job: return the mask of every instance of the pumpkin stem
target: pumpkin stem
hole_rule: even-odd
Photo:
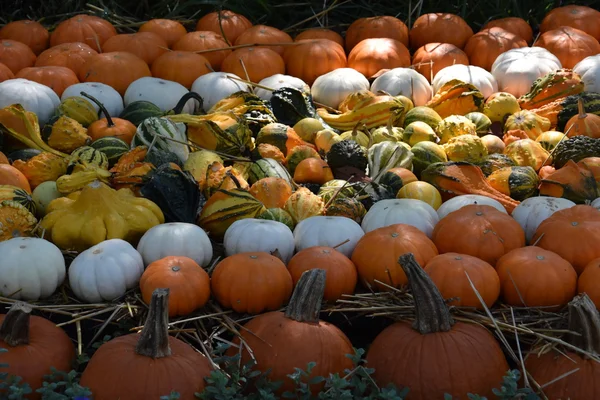
[[[191,99],[195,99],[199,104],[198,111],[205,115],[205,110],[203,109],[204,103],[203,105],[204,99],[197,93],[190,91],[184,95],[178,102],[174,108],[168,113],[181,114],[183,109],[188,101]]]
[[[286,317],[294,320],[300,322],[318,323],[321,309],[321,303],[324,295],[326,276],[326,271],[322,269],[307,270],[303,273],[294,290],[290,301],[285,313]]]
[[[586,293],[582,293],[574,298],[568,305],[568,329],[576,334],[570,334],[568,342],[573,345],[589,353],[596,354],[600,354],[600,314],[594,304]]]
[[[6,315],[0,328],[0,339],[4,341],[8,346],[14,347],[20,345],[29,344],[29,338],[30,316],[32,309],[28,304],[21,302],[15,302],[11,307]]]
[[[585,119],[587,116],[584,105],[584,102],[582,97],[579,97],[578,102],[578,119]]]
[[[80,95],[91,100],[92,101],[99,107],[100,111],[98,114],[99,116],[103,113],[107,119],[107,123],[108,127],[114,127],[115,125],[110,115],[104,105],[96,98],[82,91]]]
[[[398,262],[408,278],[408,282],[414,299],[416,316],[413,328],[423,334],[449,331],[454,323],[454,321],[444,300],[441,294],[429,276],[424,271],[418,263],[412,253],[407,253],[399,257]]]
[[[151,299],[148,315],[143,328],[135,350],[136,354],[153,358],[159,358],[166,357],[171,355],[171,350],[169,345],[168,324],[168,306],[169,288],[159,288],[154,290]]]

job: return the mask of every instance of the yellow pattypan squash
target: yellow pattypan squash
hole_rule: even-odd
[[[46,215],[41,222],[41,226],[46,232],[46,237],[60,248],[78,251],[83,251],[105,240],[117,238],[134,243],[138,241],[145,232],[154,226],[164,223],[164,215],[158,206],[150,200],[135,197],[132,191],[128,189],[115,190],[100,181],[96,181],[89,184],[82,189],[67,196],[53,200],[48,206]]]

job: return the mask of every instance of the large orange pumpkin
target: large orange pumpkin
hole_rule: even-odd
[[[103,46],[103,52],[113,52],[122,51],[129,52],[136,55],[145,61],[148,65],[152,65],[153,61],[159,56],[167,51],[168,51],[168,45],[166,41],[156,33],[148,32],[136,32],[138,33],[126,34],[121,34],[113,36],[106,41]]]
[[[232,73],[244,79],[248,79],[253,82],[258,83],[263,79],[272,75],[285,73],[285,64],[283,58],[275,51],[265,47],[250,47],[246,48],[241,48],[234,51],[224,59],[221,68],[222,71]]]
[[[430,13],[419,16],[415,21],[410,32],[410,44],[413,49],[417,49],[429,43],[450,43],[462,49],[465,45],[468,39],[473,35],[473,31],[469,25],[458,15],[447,13]]]
[[[170,51],[164,53],[157,58],[152,65],[151,70],[153,76],[163,79],[177,82],[190,89],[193,83],[197,78],[210,72],[210,62],[204,56],[190,52],[184,51]]]
[[[600,247],[597,239],[600,235],[600,211],[589,205],[577,205],[570,208],[557,211],[539,225],[531,242],[538,246],[556,253],[572,264],[578,274],[582,273],[585,267],[593,260],[600,257]]]
[[[210,13],[204,16],[197,22],[196,31],[212,31],[221,35],[232,45],[243,32],[252,27],[252,23],[244,16],[228,10],[223,10]]]
[[[59,97],[60,97],[65,89],[70,86],[79,82],[77,75],[70,68],[59,66],[46,66],[44,67],[30,67],[22,69],[16,74],[16,78],[22,78],[37,82],[47,86],[54,90]]]
[[[344,38],[338,33],[332,30],[325,28],[310,28],[298,34],[293,40],[297,41],[309,39],[326,39],[331,40],[343,46],[344,46]]]
[[[527,41],[524,39],[500,27],[493,27],[483,30],[470,37],[465,46],[464,50],[469,58],[471,65],[475,65],[490,71],[494,62],[499,55],[511,49],[525,47],[527,47]]]
[[[37,55],[39,54],[47,48],[49,44],[49,33],[47,29],[37,21],[27,20],[11,21],[0,29],[0,39],[11,39],[25,44]]]
[[[459,48],[452,44],[446,43],[429,43],[416,50],[412,59],[413,68],[420,73],[431,82],[439,70],[452,65],[458,64],[469,65],[469,59],[466,53]]]
[[[540,31],[545,32],[559,28],[563,26],[569,26],[583,31],[593,36],[600,41],[600,25],[597,23],[600,18],[600,11],[593,8],[581,5],[569,5],[555,8],[548,13],[543,20],[540,26]]]
[[[176,42],[188,32],[183,25],[178,21],[169,19],[152,19],[141,25],[138,32],[151,32],[157,34],[167,43],[168,47],[172,47],[175,42]]]
[[[79,72],[79,79],[83,82],[100,82],[111,86],[123,96],[129,85],[134,81],[142,77],[151,76],[150,70],[147,64],[140,58],[133,54],[126,52],[111,52],[109,53],[103,53],[93,56],[87,61]]]
[[[117,34],[115,27],[108,21],[99,17],[82,14],[80,14],[61,22],[52,33],[50,37],[50,45],[54,46],[65,43],[82,42],[88,45],[98,52],[102,52],[102,46],[107,39]]]
[[[296,45],[289,46],[285,49],[283,57],[284,58],[287,74],[300,78],[310,86],[316,79],[316,78],[329,72],[339,68],[343,68],[347,66],[347,58],[343,47],[339,44],[330,40],[324,39],[308,39],[306,40],[299,40]]]
[[[0,63],[0,82],[2,82],[9,79],[13,79],[15,77],[13,73],[9,67],[2,63]]]
[[[10,185],[18,187],[30,193],[31,193],[31,187],[27,179],[23,173],[16,168],[8,164],[0,164],[0,185]]]
[[[482,29],[488,29],[493,27],[497,27],[501,28],[518,36],[525,40],[527,43],[531,43],[533,39],[533,31],[531,27],[524,19],[517,17],[504,17],[506,18],[495,19],[490,21],[484,25]]]
[[[0,62],[7,66],[11,70],[13,74],[17,74],[21,69],[33,66],[36,60],[36,56],[33,52],[27,45],[17,41],[8,39],[2,39],[0,42]]]
[[[581,30],[567,26],[561,27],[547,31],[540,36],[534,45],[545,48],[556,56],[560,61],[563,68],[568,68],[572,69],[575,65],[585,58],[600,53],[600,44],[597,39]]]
[[[406,67],[410,66],[411,62],[410,54],[407,48],[400,42],[396,40],[387,38],[371,38],[363,40],[354,46],[348,56],[348,67],[353,68],[367,77],[371,77],[379,71],[383,69],[391,69],[399,67]]]
[[[399,263],[407,276],[415,305],[416,318],[414,323],[406,321],[394,323],[382,331],[370,345],[366,358],[369,368],[374,368],[373,378],[381,388],[393,382],[399,388],[410,387],[409,399],[414,400],[424,400],[441,399],[448,393],[453,398],[463,398],[468,393],[474,393],[491,398],[493,394],[492,389],[501,385],[503,376],[509,367],[502,351],[494,336],[486,329],[480,325],[454,321],[442,296],[431,280],[416,261],[411,253],[400,256]]]
[[[415,227],[404,224],[397,224],[376,229],[367,233],[358,241],[351,258],[357,269],[361,281],[364,285],[382,290],[389,290],[386,285],[398,288],[407,283],[407,278],[401,267],[397,262],[399,256],[409,252],[413,253],[420,265],[425,265],[433,258],[438,255],[438,251],[434,244],[425,234]]]
[[[594,303],[599,310],[600,308],[600,257],[589,262],[579,277],[577,287],[578,293],[586,293]]]
[[[432,234],[432,239],[440,253],[454,252],[473,256],[481,259],[495,266],[498,259],[511,250],[525,246],[525,233],[517,221],[507,214],[499,211],[494,207],[486,205],[467,205],[449,214],[438,222]]]
[[[76,42],[74,43],[67,43],[58,45],[50,48],[41,53],[37,58],[35,65],[36,67],[53,66],[61,66],[69,68],[78,76],[83,66],[89,59],[98,54],[97,52],[85,43]]]
[[[394,39],[400,42],[408,48],[409,42],[409,32],[408,28],[402,21],[395,17],[391,16],[376,16],[370,17],[360,18],[354,21],[347,29],[345,39],[346,51],[350,52],[357,44],[365,39],[374,38],[387,38]]]
[[[172,50],[197,52],[207,59],[214,70],[219,70],[223,61],[233,51],[228,49],[228,44],[220,34],[210,31],[198,31],[188,33],[181,37],[178,41],[173,44]],[[213,49],[223,49],[214,51]]]
[[[264,25],[255,25],[245,31],[236,39],[235,44],[236,46],[241,45],[269,44],[271,45],[266,47],[282,55],[285,48],[284,46],[274,46],[271,44],[285,43],[289,43],[293,42],[291,36],[285,32],[273,27]]]

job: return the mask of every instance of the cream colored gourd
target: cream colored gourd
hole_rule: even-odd
[[[191,91],[195,92],[203,98],[204,102],[203,109],[208,110],[214,106],[217,102],[230,95],[239,91],[244,91],[249,92],[250,90],[248,85],[240,81],[242,79],[235,74],[222,72],[211,72],[201,76],[194,81],[191,88]]]
[[[473,85],[479,89],[485,98],[490,97],[493,93],[498,92],[498,86],[496,80],[493,75],[481,67],[470,65],[455,64],[441,69],[435,76],[432,82],[433,91],[437,93],[442,86],[451,80],[456,79]]]
[[[62,196],[62,194],[57,190],[57,186],[55,181],[46,181],[37,186],[33,191],[32,198],[36,205],[36,215],[39,217],[43,217],[46,213],[46,208],[50,202]]]
[[[585,91],[589,92],[593,92],[600,93],[600,54],[595,55],[586,57],[574,66],[573,71],[581,76],[581,78],[584,83]]]
[[[332,108],[337,109],[340,104],[348,95],[364,90],[369,90],[369,81],[364,75],[352,68],[339,68],[318,77],[313,84],[311,88],[311,93],[314,101]]]
[[[73,97],[80,97],[82,91],[94,97],[102,103],[111,116],[117,116],[121,114],[124,108],[123,99],[119,93],[119,92],[110,86],[99,82],[82,82],[68,87],[62,94],[61,99],[63,102],[66,98]],[[99,106],[92,102],[92,106],[99,112]]]
[[[411,99],[415,106],[424,106],[433,96],[433,91],[431,86],[426,78],[412,68],[394,68],[384,73],[375,79],[372,84],[370,89],[373,93],[377,93],[382,90],[393,96],[403,95]]]
[[[359,224],[353,220],[345,217],[335,216],[314,216],[301,221],[295,228],[293,233],[295,242],[296,251],[315,246],[335,247],[340,252],[346,256],[351,257],[353,250],[360,239],[364,236],[364,232]]]
[[[452,198],[444,202],[437,211],[440,220],[452,212],[460,209],[465,206],[474,204],[491,206],[504,213],[508,213],[504,207],[501,203],[496,200],[486,196],[480,195],[472,195],[460,195]]]
[[[26,111],[30,111],[36,114],[40,125],[44,125],[51,117],[60,103],[60,99],[56,93],[49,87],[39,83],[25,79],[19,78],[10,79],[0,83],[0,109],[16,104],[21,104]]]
[[[407,224],[415,227],[430,237],[439,219],[437,212],[432,206],[422,201],[414,199],[386,199],[375,203],[369,210],[363,219],[361,225],[365,233],[372,231],[379,228],[397,224]]]
[[[282,223],[277,221],[249,218],[235,221],[227,230],[224,237],[224,246],[226,256],[248,252],[264,252],[272,254],[281,258],[286,265],[293,256],[295,247],[293,234],[289,227]]]
[[[255,94],[263,100],[267,101],[271,99],[273,91],[281,88],[288,87],[297,89],[305,93],[310,93],[310,88],[302,79],[288,75],[280,74],[276,74],[262,79],[254,90]]]
[[[167,80],[154,77],[142,77],[131,83],[124,94],[124,105],[127,106],[131,103],[137,101],[149,101],[165,112],[174,109],[177,104],[183,96],[189,92],[187,88],[177,82]],[[199,105],[198,101],[194,99],[190,99],[186,103],[181,112],[187,114],[194,114]]]
[[[528,198],[521,202],[513,211],[511,215],[521,226],[525,232],[526,239],[528,244],[533,237],[539,225],[557,211],[575,206],[575,203],[567,199],[538,196]]]

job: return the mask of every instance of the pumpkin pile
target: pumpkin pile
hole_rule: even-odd
[[[409,286],[415,300],[416,324],[401,322],[389,326],[373,341],[367,357],[378,385],[425,383],[410,390],[420,399],[476,393],[490,396],[509,366],[499,344],[486,328],[454,320],[447,305],[483,310],[501,305],[569,310],[576,333],[596,321],[600,302],[600,188],[600,34],[589,26],[600,13],[579,5],[551,10],[540,27],[542,34],[532,48],[532,28],[520,18],[494,20],[476,34],[458,15],[429,13],[418,18],[410,29],[397,18],[383,16],[356,20],[343,36],[326,29],[307,30],[293,39],[280,29],[256,24],[228,10],[205,15],[191,33],[176,20],[150,20],[134,34],[120,34],[106,19],[81,14],[61,22],[52,33],[33,21],[14,21],[0,31],[0,297],[41,302],[67,287],[81,303],[118,301],[134,289],[150,309],[141,335],[127,335],[108,342],[95,353],[81,379],[98,399],[158,397],[176,388],[184,399],[201,390],[214,365],[168,332],[169,319],[192,316],[213,301],[225,310],[252,316],[231,351],[241,351],[243,361],[251,357],[240,341],[249,345],[261,370],[270,369],[290,390],[292,369],[316,361],[315,377],[352,368],[350,339],[334,325],[318,320],[322,300],[330,304],[361,291],[388,291]],[[28,304],[17,302],[0,323],[0,338],[9,348],[11,374],[24,371],[15,354],[31,344],[24,326],[31,324],[31,337],[42,331],[60,341],[64,332],[33,315]],[[561,361],[530,351],[526,367],[542,386],[567,372]],[[543,389],[554,396],[576,398],[588,375],[585,369]],[[112,385],[133,368],[157,387]],[[463,371],[457,359],[479,360],[469,379],[454,379],[440,371]],[[106,358],[127,353],[119,368],[106,369]],[[21,375],[33,388],[49,370],[43,365],[39,375]],[[590,352],[596,349],[587,336],[570,340]],[[286,339],[292,337],[324,339],[309,346]],[[169,373],[157,380],[148,358]],[[404,351],[413,355],[410,364],[398,362]],[[65,346],[60,357],[73,358],[72,347]],[[76,254],[69,266],[62,254]],[[271,345],[283,356],[273,358]]]

